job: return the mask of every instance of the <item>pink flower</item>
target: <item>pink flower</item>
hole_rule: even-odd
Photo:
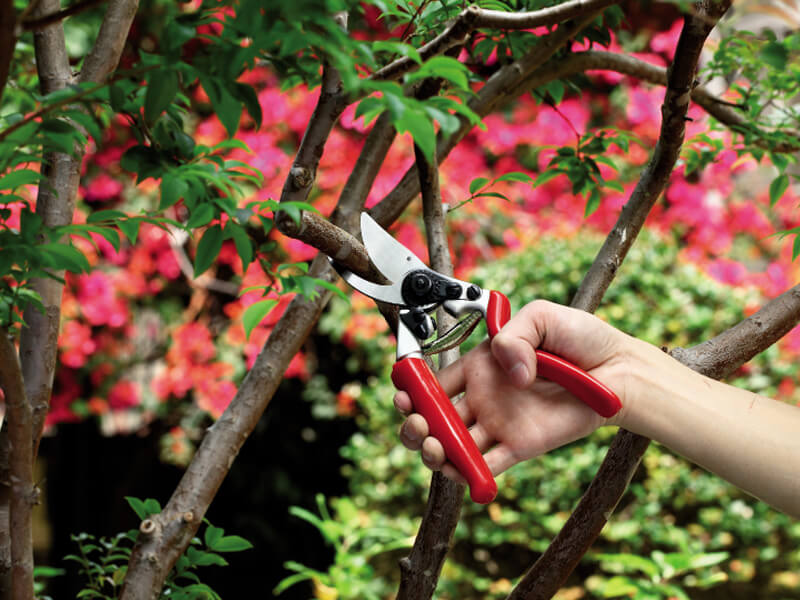
[[[87,202],[94,203],[104,203],[118,198],[122,191],[123,187],[122,183],[112,177],[104,172],[93,178],[84,191],[84,198]]]
[[[96,344],[92,337],[91,328],[87,325],[75,320],[70,320],[65,323],[59,339],[59,346],[61,350],[61,363],[72,368],[79,368],[85,365],[89,356],[96,350]]]
[[[140,401],[140,391],[137,383],[126,380],[120,380],[110,390],[108,396],[108,404],[112,410],[120,410],[134,407],[139,405]]]

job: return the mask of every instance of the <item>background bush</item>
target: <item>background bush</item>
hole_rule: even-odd
[[[560,595],[564,598],[630,596],[640,598],[697,597],[798,598],[796,573],[800,567],[800,524],[654,443],[607,527]],[[393,408],[389,373],[394,357],[386,336],[367,334],[359,340],[348,366],[351,370],[374,369],[365,386],[353,381],[336,394],[318,377],[305,393],[319,415],[332,415],[342,411],[343,398],[353,400],[359,430],[341,451],[351,464],[346,467],[351,496],[330,500],[334,514],[311,519],[330,544],[333,531],[363,531],[368,539],[348,548],[347,556],[337,558],[328,573],[304,571],[300,565],[290,564],[293,570],[313,580],[318,597],[362,598],[387,597],[397,588],[397,561],[406,550],[381,551],[383,545],[410,546],[423,510],[430,475],[417,456],[400,445],[396,434],[401,418]],[[498,499],[486,508],[466,501],[450,558],[445,566],[437,593],[438,598],[501,598],[559,530],[599,466],[614,430],[606,427],[590,437],[514,467],[498,478]],[[746,309],[762,301],[757,290],[724,286],[676,257],[675,243],[650,233],[635,245],[597,315],[626,332],[657,345],[689,346],[707,339],[742,320]],[[480,268],[471,277],[475,282],[508,295],[515,310],[536,297],[567,304],[602,242],[601,237],[582,235],[572,239],[542,238],[539,244]],[[752,361],[731,378],[732,383],[772,397],[793,390],[795,368],[775,346]],[[320,324],[320,330],[339,342],[351,324],[349,304],[336,298]],[[472,334],[471,345],[481,340],[485,332]]]

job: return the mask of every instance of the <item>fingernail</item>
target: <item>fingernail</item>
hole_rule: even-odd
[[[420,437],[414,432],[407,427],[403,429],[403,434],[406,438],[408,440],[412,442],[416,442],[420,440]]]
[[[509,372],[509,374],[515,386],[520,387],[524,387],[528,385],[530,376],[529,372],[524,363],[518,362],[513,366]]]

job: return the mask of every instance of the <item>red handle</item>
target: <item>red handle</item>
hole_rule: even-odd
[[[427,421],[431,435],[435,437],[442,443],[447,458],[465,478],[469,484],[471,500],[481,504],[486,504],[492,501],[497,493],[497,485],[482,455],[458,413],[433,373],[422,358],[407,357],[395,363],[392,373],[392,380],[397,389],[407,392],[411,398],[415,411],[422,415]]]
[[[541,350],[536,350],[537,362],[537,375],[557,383],[573,394],[604,418],[608,418],[616,414],[621,408],[621,402],[615,393],[599,381],[575,365],[557,356]],[[488,308],[486,317],[490,338],[497,334],[510,318],[510,302],[502,293],[491,290],[489,299]]]

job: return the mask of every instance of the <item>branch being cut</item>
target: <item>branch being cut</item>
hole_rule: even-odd
[[[38,498],[33,482],[32,421],[30,407],[26,395],[19,358],[13,340],[6,329],[0,329],[0,384],[5,396],[8,444],[9,494],[8,528],[10,536],[11,582],[11,600],[30,600],[33,596],[33,544],[31,511]]]
[[[440,472],[435,472],[432,479],[426,509],[412,549],[409,555],[400,560],[401,579],[397,600],[422,600],[432,598],[445,560],[452,543],[453,534],[459,521],[465,487],[444,477]],[[453,268],[448,244],[436,161],[430,162],[415,144],[415,157],[420,179],[425,227],[431,267],[445,275],[452,276]],[[440,334],[455,325],[455,319],[440,308],[437,314],[438,330]],[[440,354],[440,369],[458,359],[458,348]]]
[[[705,0],[695,4],[695,11],[686,17],[668,76],[668,84],[662,109],[662,125],[656,148],[633,193],[583,281],[572,303],[575,307],[592,312],[596,309],[643,224],[651,208],[662,192],[678,158],[685,133],[685,119],[699,59],[704,43],[714,24],[728,9],[730,1]],[[611,445],[605,459],[591,485],[562,529],[545,552],[530,569],[509,596],[509,600],[545,600],[553,597],[599,534],[619,501],[635,471],[649,443],[648,439],[621,429]]]

